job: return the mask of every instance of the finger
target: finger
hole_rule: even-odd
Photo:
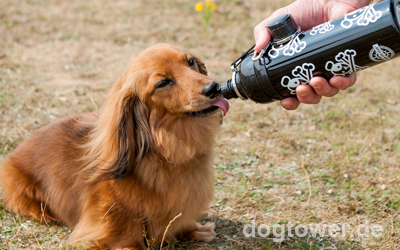
[[[256,41],[256,45],[254,49],[257,53],[260,53],[262,49],[266,47],[271,38],[268,28],[266,26],[268,18],[255,27],[254,30],[254,36]]]
[[[322,96],[319,95],[315,93],[311,86],[303,84],[301,84],[296,88],[296,92],[298,100],[303,103],[310,104],[316,104],[320,102]]]
[[[287,97],[289,98],[282,99],[280,102],[282,106],[283,107],[288,110],[293,110],[297,109],[300,104],[300,103],[297,99],[292,97]]]
[[[357,78],[356,73],[354,73],[346,77],[342,76],[335,76],[330,79],[329,83],[333,86],[342,90],[345,90],[350,87],[353,86],[356,81]]]
[[[329,84],[327,80],[326,81],[323,77],[315,76],[317,77],[313,77],[310,81],[310,84],[316,93],[316,94],[327,97],[331,97],[335,95],[339,92],[339,89]]]
[[[254,28],[254,36],[256,41],[256,45],[254,49],[257,53],[260,53],[262,49],[264,49],[267,45],[271,38],[271,36],[267,27],[267,24],[276,17],[285,13],[288,13],[287,7],[284,7],[274,12],[271,16],[264,20]]]

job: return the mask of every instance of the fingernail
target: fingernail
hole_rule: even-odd
[[[286,109],[291,109],[292,107],[292,105],[281,105]]]
[[[314,83],[313,82],[312,87],[315,89],[320,89],[321,88],[321,84],[318,82]]]
[[[303,97],[307,95],[309,93],[305,92],[300,92],[297,94]]]
[[[340,80],[336,80],[338,81],[334,81],[333,84],[335,87],[340,87],[342,83]]]

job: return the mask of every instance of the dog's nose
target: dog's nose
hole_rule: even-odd
[[[220,92],[219,84],[217,82],[213,81],[213,82],[205,86],[201,94],[207,97],[212,99],[213,98],[217,96]]]

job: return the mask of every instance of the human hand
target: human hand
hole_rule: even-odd
[[[295,21],[304,31],[327,21],[339,18],[346,14],[369,4],[371,0],[297,0],[291,4],[276,11],[269,17],[256,26],[254,30],[254,34],[256,41],[256,45],[254,49],[258,54],[267,45],[271,38],[268,30],[267,25],[273,18],[286,13],[290,13],[292,17]],[[356,74],[354,73],[348,76],[334,76],[328,81],[321,77],[315,77],[310,80],[310,85],[299,85],[296,89],[297,98],[290,97],[281,100],[281,104],[285,109],[292,110],[297,109],[300,103],[317,104],[321,100],[322,96],[331,97],[337,94],[340,90],[344,90],[353,85],[356,80]]]

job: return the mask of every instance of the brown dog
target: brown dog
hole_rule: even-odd
[[[182,49],[161,43],[144,51],[129,65],[125,73],[110,91],[107,101],[99,112],[74,116],[58,120],[37,131],[6,158],[0,169],[0,183],[7,208],[18,214],[42,220],[63,222],[73,229],[71,240],[75,242],[91,242],[98,248],[117,248],[146,249],[143,231],[147,231],[147,237],[160,243],[170,221],[179,214],[183,213],[168,228],[165,239],[170,242],[183,237],[193,240],[210,241],[215,237],[213,224],[200,225],[195,221],[208,206],[213,197],[214,182],[213,153],[215,138],[222,120],[220,109],[226,112],[229,106],[227,102],[219,96],[218,84],[208,77],[204,65],[196,58]]]

